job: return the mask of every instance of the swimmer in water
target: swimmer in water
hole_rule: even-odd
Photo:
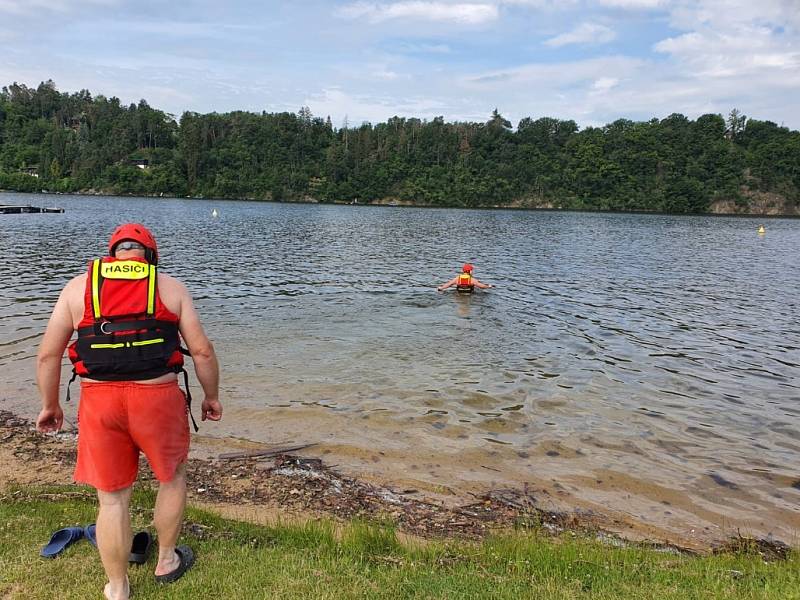
[[[462,268],[462,272],[452,279],[445,283],[437,287],[437,291],[442,291],[452,286],[456,286],[456,290],[460,293],[472,293],[476,287],[482,289],[492,288],[492,285],[483,283],[472,276],[473,267],[470,263],[465,263]]]

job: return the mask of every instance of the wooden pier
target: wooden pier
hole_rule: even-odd
[[[31,206],[9,205],[0,205],[0,214],[17,214],[40,213],[64,213],[64,209],[57,207],[37,207]]]

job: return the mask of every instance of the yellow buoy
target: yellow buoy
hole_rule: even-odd
[[[762,236],[765,232],[765,229],[763,225],[760,225],[758,229],[758,234],[762,234]]]

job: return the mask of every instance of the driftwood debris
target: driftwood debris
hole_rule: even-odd
[[[222,460],[242,459],[249,458],[266,457],[275,456],[308,448],[316,445],[316,443],[309,443],[307,444],[281,447],[250,451],[245,451],[226,453],[220,454],[218,458]]]

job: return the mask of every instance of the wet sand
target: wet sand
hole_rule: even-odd
[[[385,411],[359,419],[318,406],[272,408],[266,420],[260,411],[234,408],[228,416],[230,422],[251,424],[253,440],[199,438],[194,450],[201,456],[213,459],[213,449],[231,446],[248,448],[274,444],[317,443],[302,455],[319,457],[348,475],[383,486],[412,488],[446,506],[454,507],[491,489],[531,489],[538,507],[548,511],[601,515],[618,524],[628,537],[657,539],[689,547],[708,547],[737,533],[783,540],[794,546],[800,545],[800,479],[754,465],[747,469],[709,467],[706,472],[689,471],[681,461],[670,456],[670,444],[686,447],[687,442],[668,438],[658,442],[665,459],[649,471],[647,458],[634,440],[579,434],[559,437],[540,435],[527,446],[493,443],[477,439],[473,428],[448,423],[440,429],[433,426],[446,421],[437,415],[400,421]],[[505,422],[498,420],[486,426],[503,427]]]

